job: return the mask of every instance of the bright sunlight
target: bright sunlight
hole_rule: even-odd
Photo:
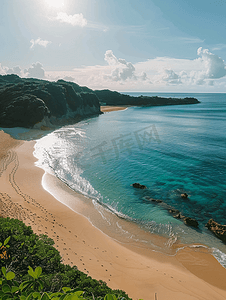
[[[59,8],[64,6],[64,0],[45,0],[45,2],[46,2],[48,6],[56,8]]]

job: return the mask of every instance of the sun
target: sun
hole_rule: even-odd
[[[51,7],[58,8],[60,8],[64,6],[64,0],[45,0],[46,4]]]

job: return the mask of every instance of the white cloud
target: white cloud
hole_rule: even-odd
[[[39,62],[37,62],[33,64],[32,65],[30,68],[24,70],[24,73],[25,77],[34,78],[38,78],[40,79],[45,78],[45,70],[43,69],[43,65]]]
[[[15,67],[7,69],[6,73],[9,74],[15,74],[21,76],[22,75],[22,71],[20,67],[19,66],[15,66]]]
[[[216,46],[211,49],[214,51],[222,50],[226,48],[226,44],[217,44]]]
[[[148,79],[147,74],[143,71],[140,76],[141,80],[144,81]]]
[[[205,78],[216,79],[223,77],[226,75],[226,66],[222,58],[208,51],[210,50],[206,49],[203,49],[202,47],[198,48],[197,53],[197,54],[202,57],[198,59],[201,59],[205,68],[204,75]]]
[[[114,66],[118,64],[118,60],[115,55],[114,55],[112,50],[107,50],[105,54],[105,58],[104,59],[110,66]]]
[[[74,82],[75,80],[76,79],[71,76],[66,76],[62,78],[64,79],[63,80],[71,82]]]
[[[30,49],[32,49],[36,46],[34,45],[38,45],[46,48],[50,43],[51,45],[51,41],[43,40],[39,37],[40,38],[35,39],[37,40],[32,39],[30,42],[31,44]]]
[[[104,58],[108,65],[88,66],[74,69],[67,72],[61,72],[60,77],[70,76],[74,78],[76,83],[87,86],[94,89],[103,89],[107,88],[122,91],[136,90],[141,91],[157,91],[208,92],[226,92],[226,76],[225,63],[221,58],[207,50],[199,48],[196,59],[178,59],[166,57],[159,57],[134,64],[123,59],[118,59],[111,50],[106,51]],[[52,72],[51,76],[55,76]]]
[[[126,81],[127,79],[138,80],[136,79],[146,80],[148,75],[144,72],[141,73],[141,75],[135,74],[135,69],[134,65],[130,62],[128,62],[124,59],[119,58],[119,59],[114,55],[112,50],[107,50],[105,54],[105,60],[111,68],[111,74],[109,75],[105,75],[105,77],[114,81]]]
[[[146,72],[148,76],[151,80],[153,84],[160,85],[173,85],[177,84],[184,85],[191,85],[196,86],[205,85],[212,86],[218,81],[226,76],[226,66],[223,60],[218,56],[212,53],[207,49],[203,49],[199,47],[197,53],[199,57],[192,60],[186,59],[177,59],[166,57],[159,57],[135,64],[134,66],[137,71],[142,71]]]
[[[82,13],[79,14],[69,15],[68,14],[63,12],[59,12],[56,18],[54,19],[60,21],[60,22],[69,24],[73,26],[78,26],[83,27],[87,25],[87,20],[84,18]]]
[[[206,49],[198,48],[197,55],[194,59],[178,59],[167,57],[159,57],[134,64],[124,59],[117,58],[111,50],[106,51],[103,61],[108,62],[104,65],[86,66],[65,71],[45,71],[41,63],[35,63],[27,69],[23,71],[23,67],[10,67],[0,65],[0,74],[7,74],[11,73],[18,74],[23,77],[44,78],[51,81],[61,79],[75,82],[83,86],[87,86],[94,89],[103,89],[108,88],[112,90],[125,91],[144,91],[199,92],[226,92],[226,66],[224,61],[218,56]]]
[[[179,75],[177,74],[172,70],[170,70],[166,69],[165,71],[164,69],[164,72],[162,76],[162,80],[170,84],[181,84],[181,80]]]
[[[5,67],[2,66],[0,62],[0,73],[1,75],[5,75],[6,73]]]

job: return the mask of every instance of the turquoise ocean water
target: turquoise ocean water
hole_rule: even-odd
[[[206,229],[205,225],[210,218],[226,225],[226,94],[190,94],[142,93],[144,95],[156,95],[170,97],[196,97],[202,103],[194,105],[188,105],[153,107],[131,107],[123,111],[112,112],[88,119],[74,125],[66,126],[59,129],[38,140],[36,145],[35,156],[39,158],[39,165],[49,170],[73,189],[87,196],[98,210],[110,212],[117,219],[113,225],[103,212],[99,215],[112,227],[118,226],[117,231],[125,232],[120,223],[121,219],[138,227],[140,231],[135,234],[131,233],[129,238],[139,240],[139,232],[150,232],[165,237],[171,241],[170,246],[177,240],[185,244],[204,244],[211,248],[214,254],[222,264],[226,267],[226,246],[216,238]],[[197,219],[199,223],[199,229],[195,229],[185,226],[182,221],[172,217],[164,206],[148,201],[148,197],[160,199],[172,207],[181,211],[183,215]],[[147,186],[145,190],[134,189],[130,184],[138,182]],[[179,195],[184,192],[189,195],[189,199],[182,199]],[[142,236],[141,241],[148,244],[153,242]],[[140,95],[141,93],[128,93],[132,95]],[[157,251],[164,251],[164,246]]]

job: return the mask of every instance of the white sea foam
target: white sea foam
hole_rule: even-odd
[[[226,268],[226,254],[222,252],[218,249],[216,248],[212,248],[212,253],[213,255],[224,268]]]

